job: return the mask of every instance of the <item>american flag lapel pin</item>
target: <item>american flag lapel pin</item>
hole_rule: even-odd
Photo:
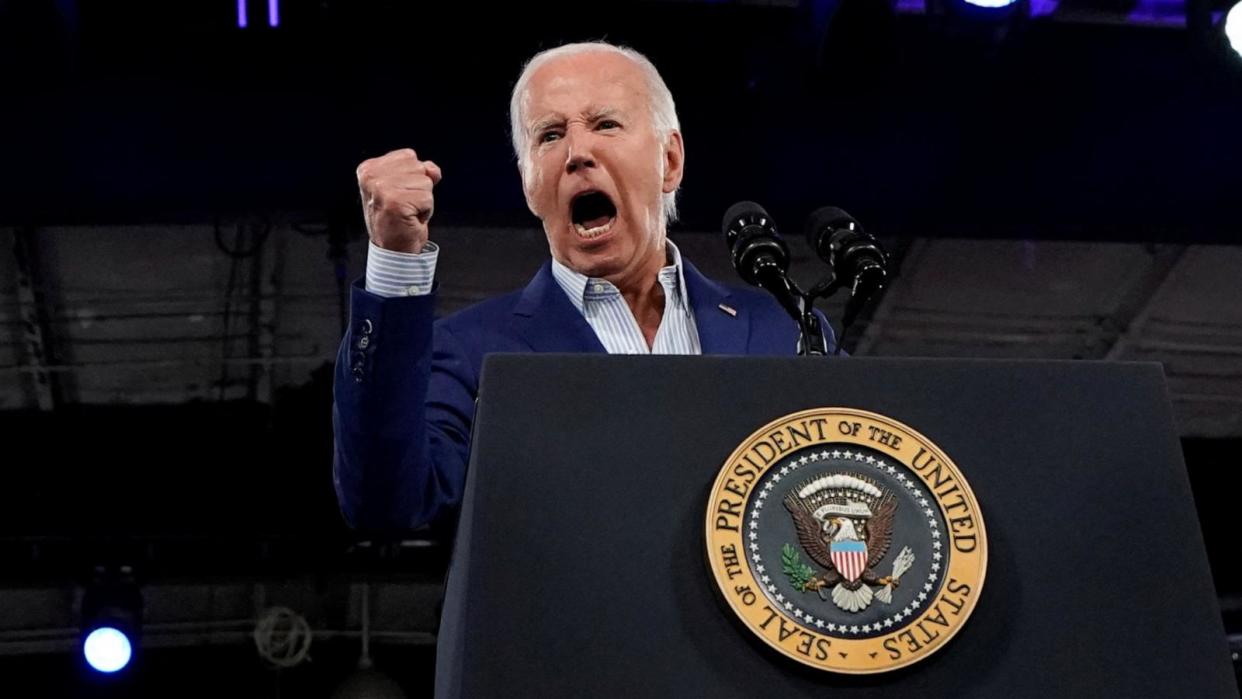
[[[726,304],[722,303],[718,305],[718,308],[732,317],[736,317],[737,313],[736,309]]]

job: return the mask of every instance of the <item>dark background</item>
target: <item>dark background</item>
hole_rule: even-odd
[[[677,100],[689,157],[678,232],[684,249],[705,248],[724,208],[741,198],[762,202],[792,235],[804,213],[827,203],[846,207],[895,250],[903,279],[918,280],[910,250],[952,244],[969,276],[996,250],[1017,249],[1035,287],[1061,259],[1105,261],[1137,249],[1156,262],[1170,249],[1215,264],[1216,296],[1186,296],[1185,307],[1215,318],[1236,318],[1242,267],[1236,267],[1242,206],[1242,58],[1227,53],[1210,19],[1226,5],[1192,1],[1147,22],[1126,1],[1062,2],[1057,12],[1003,26],[890,2],[527,2],[490,6],[459,2],[280,2],[281,26],[267,27],[266,3],[249,0],[249,27],[238,29],[236,1],[0,0],[0,234],[19,262],[0,266],[6,343],[0,366],[20,377],[0,391],[3,485],[0,494],[0,669],[49,695],[329,696],[359,655],[357,586],[367,580],[395,591],[371,606],[394,635],[371,642],[376,665],[416,697],[431,687],[436,592],[446,556],[443,531],[420,531],[392,542],[349,531],[339,517],[330,478],[331,338],[339,329],[339,281],[360,275],[365,252],[353,168],[364,158],[409,145],[444,167],[435,220],[469,255],[446,256],[442,276],[456,284],[442,311],[522,283],[540,254],[540,235],[508,233],[535,224],[524,206],[507,134],[508,94],[524,60],[563,41],[601,38],[634,46],[654,60]],[[246,625],[211,631],[212,612],[148,613],[164,624],[130,677],[102,684],[78,668],[73,609],[94,565],[131,564],[152,600],[174,609],[190,588],[258,585],[267,594],[241,592],[242,617],[282,599],[326,632],[307,663],[278,672],[257,657]],[[123,375],[131,390],[90,391],[88,348],[73,282],[101,274],[122,286],[167,277],[169,259],[213,253],[210,282],[195,297],[209,307],[201,383],[146,369]],[[1242,633],[1242,577],[1237,570],[1237,499],[1242,490],[1242,381],[1242,324],[1217,326],[1191,377],[1211,384],[1174,384],[1174,401],[1210,393],[1215,428],[1182,416],[1183,447],[1228,631]],[[259,356],[264,274],[302,253],[320,306],[300,317],[324,339],[284,374],[237,363]],[[999,351],[949,323],[953,346],[917,341],[920,353],[944,356],[1042,356],[1163,361],[1178,382],[1185,354],[1049,349],[1021,338]],[[1015,307],[1040,305],[981,271],[979,286],[954,302],[964,309],[1000,298]],[[879,334],[884,312],[872,309],[846,346],[864,353],[908,353]],[[136,361],[149,345],[113,338],[108,361]],[[1026,327],[1024,337],[1080,332],[1057,317]],[[158,318],[135,315],[134,337],[159,335]],[[68,253],[89,241],[96,270]],[[1146,317],[1137,304],[1117,333]],[[190,352],[183,337],[158,352]],[[262,255],[226,255],[250,242]],[[402,587],[418,587],[417,600],[400,601]],[[22,279],[31,281],[33,301],[21,301]],[[43,354],[30,350],[31,329],[38,330]],[[48,608],[18,602],[50,594]],[[171,278],[162,295],[190,288]],[[937,284],[964,276],[945,270]]]
[[[809,2],[540,2],[509,4],[285,1],[280,28],[268,31],[263,3],[251,0],[251,28],[239,32],[233,2],[9,2],[3,29],[6,111],[3,218],[15,222],[180,220],[254,208],[317,209],[332,201],[353,219],[353,167],[362,159],[412,142],[450,174],[439,196],[447,223],[510,223],[526,215],[517,181],[505,166],[508,93],[523,61],[536,51],[570,40],[600,38],[641,47],[661,69],[678,103],[690,155],[684,208],[687,227],[714,230],[721,210],[743,195],[766,203],[775,213],[809,210],[829,195],[873,227],[917,236],[947,231],[1012,238],[1014,232],[1098,240],[1158,240],[1172,232],[1201,241],[1231,242],[1239,212],[1236,154],[1242,149],[1239,67],[1196,31],[1155,26],[1034,21],[1015,27],[999,42],[935,16],[884,13],[884,3]]]

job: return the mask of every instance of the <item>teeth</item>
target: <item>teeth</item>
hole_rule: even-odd
[[[590,239],[597,237],[609,231],[612,225],[615,221],[615,217],[604,224],[593,228],[587,229],[580,223],[575,223],[574,226],[579,236]]]

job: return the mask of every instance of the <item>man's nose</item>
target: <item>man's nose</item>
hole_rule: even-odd
[[[566,135],[567,147],[566,173],[573,174],[581,168],[593,168],[597,166],[590,146],[590,135],[580,135],[575,133],[576,130],[571,129]]]

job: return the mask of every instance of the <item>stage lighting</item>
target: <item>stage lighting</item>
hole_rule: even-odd
[[[83,659],[92,670],[108,675],[120,674],[130,665],[138,649],[141,620],[142,598],[133,577],[132,569],[126,566],[115,569],[97,568],[93,580],[84,592],[81,605],[81,650]]]
[[[108,673],[118,672],[127,666],[132,657],[132,645],[128,637],[122,630],[109,626],[101,626],[89,631],[83,644],[83,654],[90,667],[99,672]]]
[[[1238,2],[1230,9],[1225,17],[1223,24],[1224,33],[1232,48],[1235,52],[1242,56],[1242,2]]]
[[[1008,25],[1027,17],[1031,11],[1031,0],[928,0],[927,6],[929,14],[946,16],[956,18],[959,24],[964,21],[974,24],[997,25]]]
[[[986,19],[1007,19],[1015,17],[1021,14],[1026,14],[1029,8],[1029,3],[1024,0],[951,0],[951,4],[955,6],[955,11],[960,15],[966,15]]]
[[[280,15],[279,0],[267,0],[267,25],[274,28],[280,26]],[[250,11],[247,0],[237,0],[237,27],[240,29],[246,29],[249,25],[249,19]]]

